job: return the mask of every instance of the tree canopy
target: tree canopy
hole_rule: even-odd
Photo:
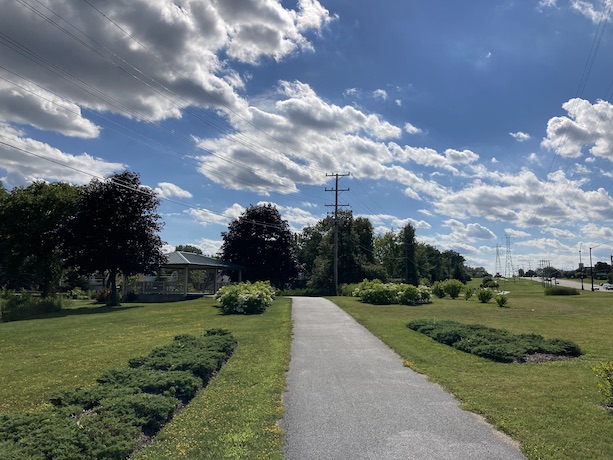
[[[351,211],[344,211],[339,213],[339,221],[338,273],[340,284],[357,282],[367,278],[371,279],[376,278],[382,279],[386,278],[385,269],[375,261],[375,248],[372,223],[366,218],[360,217],[354,219]],[[301,264],[302,276],[308,280],[308,286],[320,292],[334,293],[333,256],[334,251],[333,232],[334,221],[332,217],[327,217],[313,226],[307,226],[297,240],[298,244],[298,257]]]
[[[199,248],[195,246],[187,244],[188,245],[180,245],[176,246],[175,250],[178,251],[184,252],[188,252],[202,255],[203,251]]]
[[[160,202],[154,191],[141,185],[139,174],[126,171],[114,175],[105,180],[93,180],[84,188],[80,197],[78,211],[68,226],[69,239],[67,243],[70,255],[70,262],[77,267],[81,273],[88,274],[101,271],[108,275],[112,292],[110,304],[118,304],[116,281],[117,275],[122,274],[127,276],[140,273],[153,273],[165,260],[162,250],[162,241],[158,233],[162,227],[159,215],[155,212]]]
[[[57,288],[59,281],[65,270],[64,255],[61,249],[62,232],[64,224],[76,211],[79,192],[79,188],[65,183],[55,183],[35,182],[27,187],[14,187],[9,194],[2,185],[0,189],[0,284],[12,289],[35,287],[40,290],[43,296],[53,293]]]
[[[286,221],[282,219],[277,208],[269,204],[250,206],[236,219],[230,223],[228,231],[222,233],[223,243],[221,249],[221,256],[224,260],[246,266],[247,270],[244,275],[245,279],[252,281],[269,280],[274,286],[282,287],[296,276],[298,272],[292,234]]]

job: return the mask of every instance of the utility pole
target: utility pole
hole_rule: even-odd
[[[339,189],[339,178],[349,176],[349,173],[343,174],[334,173],[332,174],[326,174],[327,177],[335,177],[335,186],[332,190],[327,188],[324,190],[330,192],[335,192],[335,203],[332,205],[328,204],[325,206],[334,206],[334,221],[333,219],[334,227],[334,260],[333,265],[335,294],[338,295],[338,226],[339,222],[338,215],[338,211],[339,207],[349,206],[349,204],[339,204],[338,200],[339,192],[347,191],[351,190],[349,188],[343,189]]]

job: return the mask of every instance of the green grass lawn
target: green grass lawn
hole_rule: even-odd
[[[129,304],[113,308],[86,305],[82,302],[69,309],[45,318],[0,324],[0,414],[39,410],[47,406],[49,397],[59,390],[94,384],[97,377],[105,370],[126,367],[129,358],[147,354],[151,349],[169,343],[177,334],[201,334],[206,328],[228,328],[240,343],[233,356],[206,388],[176,417],[161,431],[152,445],[139,453],[138,459],[174,458],[199,459],[282,459],[282,434],[277,422],[283,417],[282,397],[289,360],[291,333],[290,299],[278,298],[266,314],[249,316],[221,315],[212,298],[181,302],[157,304]]]
[[[344,297],[331,298],[406,360],[407,365],[428,376],[431,381],[438,382],[460,400],[464,408],[483,415],[488,421],[521,443],[522,451],[531,459],[613,459],[613,413],[604,410],[596,385],[596,376],[590,368],[599,362],[613,360],[613,294],[585,291],[579,296],[544,296],[540,283],[527,281],[505,282],[502,288],[509,291],[509,308],[500,308],[492,301],[488,304],[481,304],[474,297],[467,301],[462,298],[454,300],[434,298],[432,304],[417,307],[364,305],[354,298]],[[584,356],[567,361],[533,364],[506,364],[493,362],[467,354],[436,342],[422,334],[408,329],[405,323],[418,318],[457,321],[507,329],[515,333],[538,333],[547,338],[563,338],[575,341],[583,350]]]

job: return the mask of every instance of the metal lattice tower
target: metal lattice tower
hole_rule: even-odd
[[[502,271],[502,269],[500,257],[500,245],[497,244],[496,246],[496,250],[495,269],[495,274],[499,274],[500,275]]]
[[[505,270],[504,277],[506,278],[513,277],[515,272],[514,269],[512,260],[511,249],[511,238],[509,235],[505,235],[506,241],[506,257]]]

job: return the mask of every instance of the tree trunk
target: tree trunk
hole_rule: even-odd
[[[117,306],[119,305],[119,301],[117,293],[116,278],[117,274],[116,270],[112,270],[110,271],[111,295],[108,304],[108,306]]]

